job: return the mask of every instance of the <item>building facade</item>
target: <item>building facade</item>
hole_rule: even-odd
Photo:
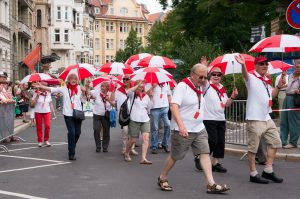
[[[105,0],[101,1],[97,0],[94,0],[93,3],[95,7],[95,13],[96,17],[94,25],[94,65],[101,65],[108,62],[113,61],[117,51],[125,48],[125,42],[128,36],[132,27],[136,31],[138,36],[141,40],[143,46],[146,47],[146,36],[147,36],[152,24],[148,19],[149,12],[143,4],[139,4],[134,0]]]
[[[11,79],[11,73],[12,73],[10,60],[11,48],[10,30],[9,19],[10,10],[9,5],[10,1],[8,0],[0,0],[0,71],[4,71],[7,72],[9,78]]]

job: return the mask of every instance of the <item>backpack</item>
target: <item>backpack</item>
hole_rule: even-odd
[[[130,116],[133,104],[136,97],[135,93],[134,96],[132,104],[130,108],[130,111],[128,111],[128,101],[129,97],[127,97],[127,98],[120,107],[119,114],[119,124],[122,126],[127,126],[129,124],[130,120]]]
[[[114,128],[115,126],[116,128],[116,111],[114,108],[110,110],[109,113],[109,117],[110,127]]]

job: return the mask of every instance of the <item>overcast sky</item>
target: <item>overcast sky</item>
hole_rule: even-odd
[[[151,13],[160,12],[162,11],[162,7],[161,6],[158,2],[157,0],[135,0],[139,3],[140,3],[146,4],[147,7],[150,12]]]

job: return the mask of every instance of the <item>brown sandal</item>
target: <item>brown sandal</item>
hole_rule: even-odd
[[[214,185],[207,185],[207,193],[210,194],[220,194],[230,190],[229,186],[228,188],[226,184],[222,185],[212,184]]]
[[[161,190],[166,191],[172,191],[173,189],[169,184],[167,179],[163,179],[163,180],[158,177],[158,182],[157,183]]]

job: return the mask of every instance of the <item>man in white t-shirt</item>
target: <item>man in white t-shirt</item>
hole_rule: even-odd
[[[248,73],[245,64],[245,60],[243,56],[240,55],[235,58],[242,66],[242,71],[246,84],[248,95],[246,109],[246,113],[248,140],[248,161],[250,172],[250,182],[264,184],[268,184],[270,180],[276,183],[282,183],[283,179],[276,176],[273,170],[273,161],[276,155],[277,149],[282,146],[278,131],[276,126],[269,114],[272,112],[272,98],[276,97],[280,89],[284,87],[282,80],[280,80],[277,87],[273,89],[270,77],[266,76],[268,68],[268,61],[264,56],[260,56],[255,59],[255,71],[252,75]],[[260,141],[263,137],[268,146],[267,153],[267,159],[265,167],[261,178],[256,169],[255,158],[259,145]]]
[[[167,178],[168,174],[175,164],[177,160],[182,160],[191,146],[194,155],[200,156],[200,161],[207,184],[207,193],[220,193],[228,191],[230,189],[225,185],[219,185],[215,183],[212,173],[212,166],[209,153],[210,153],[208,142],[208,136],[203,123],[204,115],[203,117],[204,109],[204,105],[205,101],[202,94],[202,91],[207,81],[207,67],[201,64],[197,64],[192,67],[190,77],[183,79],[176,87],[172,96],[171,107],[172,114],[171,127],[172,134],[171,137],[171,154],[167,157],[165,165],[158,179],[158,184],[162,191],[172,191],[173,189],[169,184]]]

